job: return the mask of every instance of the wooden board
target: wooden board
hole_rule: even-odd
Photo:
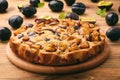
[[[0,80],[120,80],[120,40],[119,40],[115,42],[109,41],[106,36],[106,40],[109,45],[110,49],[110,51],[108,59],[101,65],[95,68],[81,73],[77,73],[64,75],[46,75],[34,73],[20,69],[12,64],[11,64],[6,55],[6,50],[7,42],[0,42]],[[47,2],[45,2],[45,6],[42,8],[37,8],[37,14],[35,14],[35,16],[31,18],[25,18],[19,11],[17,7],[17,4],[23,2],[21,3],[29,4],[29,0],[7,0],[9,3],[9,5],[6,13],[0,13],[0,27],[4,26],[8,27],[11,31],[14,31],[8,23],[9,16],[10,17],[14,15],[19,15],[24,18],[24,20],[23,24],[30,23],[34,23],[34,19],[38,18],[38,17],[46,15],[50,15],[56,17],[56,19],[59,15],[59,13],[55,13],[51,11],[50,10],[48,7]],[[92,1],[90,0],[76,0],[76,2],[80,2],[84,3],[87,7],[85,13],[85,14],[79,16],[82,17],[94,17],[96,20],[96,25],[97,25],[101,28],[106,32],[106,31],[109,27],[106,23],[105,18],[101,17],[100,16],[96,14],[96,10],[98,10],[97,3],[90,2]],[[117,13],[119,17],[119,21],[118,22],[115,26],[120,26],[120,13],[118,12],[118,8],[120,5],[120,0],[105,0],[107,1],[111,1],[113,2],[113,6],[111,10],[106,13],[112,12],[116,12]],[[71,11],[71,7],[70,7],[65,4],[64,7],[63,12],[69,12]],[[64,0],[60,0],[63,1],[64,3]],[[41,0],[42,3],[43,0]]]
[[[15,55],[12,51],[9,46],[9,44],[8,44],[6,49],[7,55],[7,56],[12,63],[18,67],[25,70],[38,73],[51,74],[61,74],[66,73],[79,72],[87,70],[95,67],[99,65],[104,62],[107,57],[108,57],[109,51],[109,47],[107,43],[106,42],[104,50],[99,55],[92,59],[83,63],[78,64],[69,66],[48,66],[33,64],[25,61]]]

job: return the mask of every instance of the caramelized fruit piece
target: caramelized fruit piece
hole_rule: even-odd
[[[55,34],[55,31],[52,29],[43,29],[51,32],[54,34]]]
[[[80,44],[80,48],[83,49],[89,48],[89,43],[86,41],[85,41]]]
[[[29,37],[31,37],[35,35],[36,33],[33,31],[31,31],[27,33]]]
[[[80,49],[78,45],[75,43],[74,43],[70,45],[69,51],[71,52],[72,51],[79,50]]]
[[[49,52],[53,52],[57,50],[55,45],[51,43],[52,44],[48,44],[45,48],[45,50]]]
[[[34,25],[30,23],[26,23],[28,24],[25,24],[26,28],[32,28]]]
[[[19,34],[18,37],[19,40],[21,38],[25,36],[23,34]]]
[[[85,18],[87,17],[82,17],[84,18],[80,18],[81,21],[88,22],[95,24],[96,22],[95,18],[89,17]]]

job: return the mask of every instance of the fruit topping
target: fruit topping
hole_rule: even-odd
[[[67,48],[68,47],[66,43],[62,42],[59,42],[58,49],[61,51],[65,51]]]
[[[90,28],[94,28],[95,26],[95,24],[88,24]]]
[[[92,41],[92,34],[89,34],[88,41]]]
[[[101,40],[99,30],[97,30],[99,31],[95,30],[89,34],[88,41],[100,41]]]
[[[11,36],[11,31],[6,27],[0,27],[0,40],[3,41],[9,40]]]
[[[44,34],[44,32],[36,32],[40,35]]]
[[[54,35],[55,33],[56,32],[52,29],[44,29],[44,30],[52,32]]]
[[[81,27],[79,26],[74,26],[74,29],[77,30]]]
[[[95,18],[89,17],[85,17],[87,18],[84,17],[79,19],[81,20],[81,21],[93,23],[93,24],[97,22],[96,21]]]
[[[8,9],[8,4],[7,0],[0,0],[0,11],[1,13],[6,11],[7,7]]]
[[[22,25],[24,26],[22,26],[16,30],[15,29],[14,34],[15,36],[21,33],[22,31],[23,33],[26,29],[26,26]]]
[[[89,43],[86,41],[85,41],[80,44],[80,48],[83,49],[89,48]]]
[[[45,23],[45,19],[40,19],[42,18],[38,19],[35,19],[35,21],[37,24],[44,23]]]
[[[114,41],[119,40],[120,36],[120,28],[116,27],[111,27],[113,28],[109,28],[106,32],[106,36],[112,41]]]
[[[107,14],[105,19],[107,24],[110,26],[114,26],[118,21],[119,19],[118,15],[114,12],[111,12]]]
[[[43,18],[38,18],[40,19],[36,19],[35,22],[38,24],[42,23],[51,25],[51,26],[55,25],[59,23],[58,19],[52,18],[45,18],[47,19]]]
[[[24,35],[23,37],[23,41],[28,41],[29,39],[28,35]]]
[[[25,15],[27,17],[32,17],[37,11],[35,7],[29,5],[25,5],[22,9],[21,11],[23,15]]]
[[[98,31],[94,31],[90,34],[92,34],[92,41],[100,41],[100,36],[99,38],[100,34]]]
[[[64,0],[68,6],[72,6],[72,4],[74,4],[76,0]]]
[[[35,35],[35,32],[33,31],[31,31],[27,33],[29,37],[30,36],[31,37]]]
[[[45,38],[44,40],[46,41],[50,41],[50,38]]]
[[[114,4],[110,1],[100,1],[98,4],[98,8],[103,9],[110,10],[113,5]]]
[[[46,51],[51,52],[55,52],[57,50],[55,45],[51,43],[49,44],[45,47],[45,49]]]
[[[20,27],[21,26],[23,22],[23,18],[22,17],[18,15],[15,15],[9,18],[9,24],[12,28],[16,29]]]
[[[54,12],[61,12],[63,8],[64,5],[62,1],[58,0],[54,0],[50,1],[48,5],[50,9]]]
[[[74,43],[70,45],[69,51],[71,52],[72,51],[79,50],[80,49],[78,45],[76,44],[78,43]]]
[[[18,37],[19,40],[21,38],[25,36],[23,34],[19,34]]]
[[[75,20],[79,20],[79,15],[73,12],[68,14],[67,14],[65,18],[69,18]]]
[[[24,25],[27,27],[25,28],[31,28],[35,25],[28,23]]]
[[[78,14],[79,15],[85,14],[84,13],[86,9],[86,8],[85,4],[78,2],[80,3],[74,3],[72,6],[72,12],[74,12]]]
[[[38,3],[40,3],[40,0],[30,0],[30,4],[35,7],[38,7]]]

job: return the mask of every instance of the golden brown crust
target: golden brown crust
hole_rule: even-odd
[[[14,32],[12,36],[9,41],[10,47],[14,53],[21,58],[29,62],[41,64],[46,65],[56,65],[54,66],[61,65],[67,65],[74,64],[86,61],[90,59],[90,58],[94,58],[97,55],[104,49],[105,37],[99,28],[100,27],[97,27],[93,24],[88,23],[84,22],[71,20],[69,19],[59,20],[51,18],[52,19],[45,20],[47,19],[38,19],[34,21],[36,21],[36,25],[34,27],[26,29],[28,28],[24,26],[23,26]],[[78,27],[75,27],[76,26]]]

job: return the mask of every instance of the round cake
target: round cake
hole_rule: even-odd
[[[19,57],[24,60],[29,62],[38,64],[47,65],[57,66],[58,65],[70,65],[84,62],[89,60],[97,56],[104,49],[105,37],[104,33],[99,29],[101,28],[92,23],[84,22],[80,20],[64,19],[49,18],[49,19],[40,18],[35,20],[35,24],[22,25],[20,28],[13,32],[13,34],[11,37],[9,42],[11,50]]]

